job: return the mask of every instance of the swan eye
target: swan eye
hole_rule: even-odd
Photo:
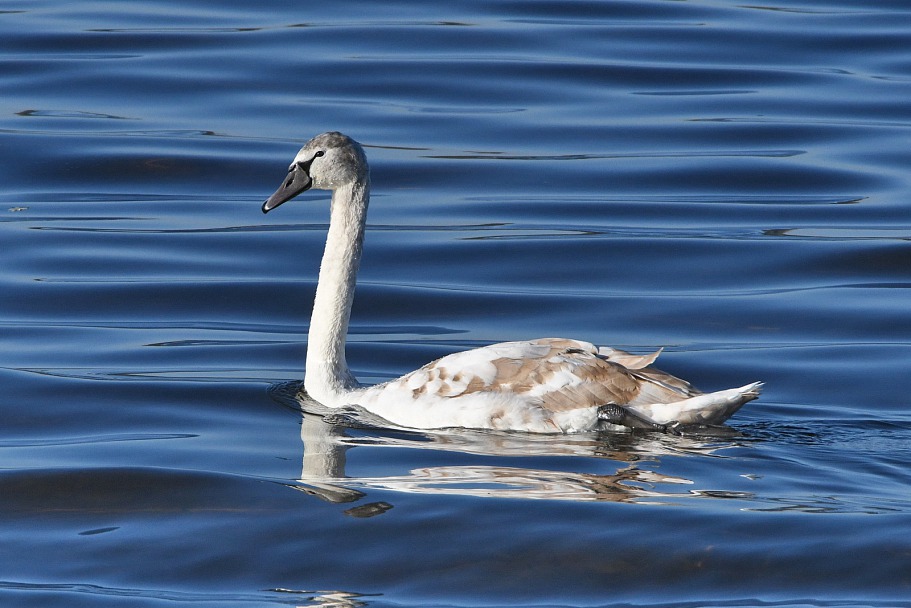
[[[308,175],[309,178],[310,167],[312,163],[317,157],[321,157],[325,155],[325,151],[319,150],[314,153],[314,156],[308,161],[302,161],[294,163],[289,167],[289,175],[284,187],[287,188],[291,186],[295,178],[295,172],[298,170],[302,171]]]

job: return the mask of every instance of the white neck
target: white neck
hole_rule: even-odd
[[[355,289],[356,277],[361,257],[369,196],[369,176],[362,181],[346,184],[333,191],[327,240],[321,264],[309,330],[306,360],[305,388],[309,396],[322,404],[333,407],[347,404],[346,398],[357,386],[357,381],[348,368],[345,355],[345,344]]]

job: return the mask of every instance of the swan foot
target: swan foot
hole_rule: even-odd
[[[669,424],[660,424],[620,406],[612,404],[603,405],[598,408],[598,419],[608,423],[627,427],[633,429],[641,429],[666,433],[677,435],[681,433],[677,430],[680,425],[676,421]]]

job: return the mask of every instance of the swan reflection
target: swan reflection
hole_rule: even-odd
[[[638,434],[596,433],[556,436],[490,431],[457,430],[436,432],[417,432],[380,424],[363,412],[352,410],[340,415],[336,410],[326,416],[326,409],[299,393],[294,398],[302,413],[301,430],[303,453],[301,472],[295,488],[334,503],[352,503],[366,498],[371,489],[412,493],[485,497],[583,501],[648,502],[667,503],[700,493],[680,486],[693,486],[692,480],[655,472],[661,456],[690,454],[709,455],[731,442],[648,433]],[[383,476],[358,476],[347,469],[346,452],[357,447],[376,449],[401,448],[444,451],[463,454],[499,457],[510,460],[510,466],[479,464],[428,466]],[[603,473],[575,472],[556,467],[544,468],[541,463],[546,457],[586,457],[613,470]],[[344,512],[354,517],[369,517],[383,513],[393,507],[388,502],[370,502],[350,508]],[[514,464],[517,458],[533,460],[534,465],[526,467]],[[273,392],[275,397],[286,403],[287,399]]]
[[[365,595],[343,591],[301,591],[290,589],[285,589],[279,588],[271,591],[281,594],[287,594],[293,596],[304,596],[306,603],[293,603],[298,608],[360,608],[368,606]]]

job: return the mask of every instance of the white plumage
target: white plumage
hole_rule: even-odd
[[[332,191],[331,216],[309,330],[304,388],[311,398],[331,408],[357,405],[399,426],[427,429],[451,427],[484,428],[538,432],[571,432],[591,430],[606,424],[662,429],[678,424],[720,424],[747,402],[759,396],[761,382],[705,395],[681,379],[651,367],[658,354],[638,355],[577,340],[552,338],[502,343],[448,355],[395,380],[371,387],[360,387],[345,362],[345,344],[358,267],[360,262],[369,196],[369,168],[361,145],[340,133],[330,131],[312,139],[298,152],[281,187],[262,205],[265,213],[312,187]]]

